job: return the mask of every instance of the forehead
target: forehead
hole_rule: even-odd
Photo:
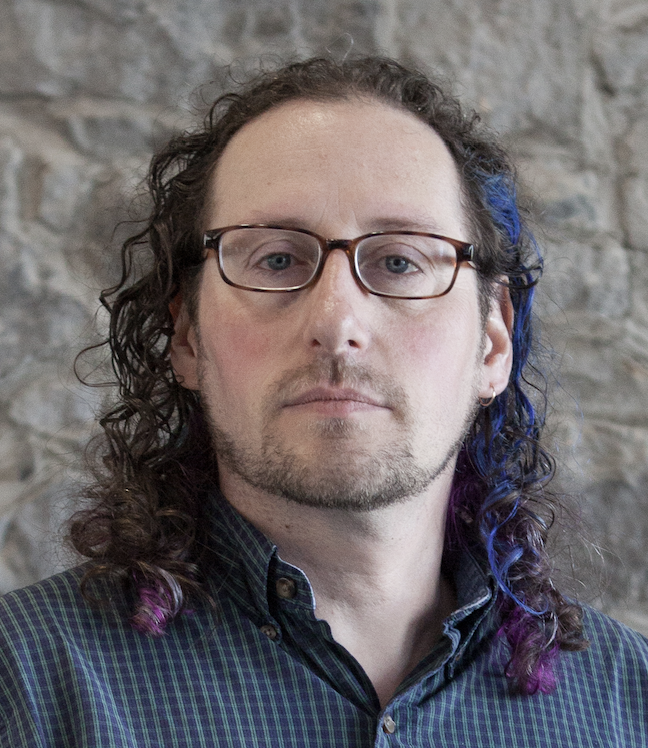
[[[463,239],[463,213],[459,178],[455,164],[446,146],[434,130],[410,113],[379,102],[353,99],[329,102],[302,100],[283,104],[251,121],[238,131],[226,147],[216,167],[207,206],[207,217],[211,227],[243,222],[293,221],[313,230],[317,223],[333,218],[364,231],[377,230],[376,221],[401,221],[413,227],[448,233]]]

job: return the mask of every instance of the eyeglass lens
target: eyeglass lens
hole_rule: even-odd
[[[451,286],[458,258],[455,247],[446,241],[432,237],[394,233],[368,237],[358,243],[356,258],[356,270],[362,282],[370,291],[403,297],[424,297],[442,294]],[[291,230],[262,228],[242,228],[225,231],[220,239],[219,254],[222,269],[227,279],[237,285],[259,290],[291,290],[305,285],[317,274],[321,253],[320,244],[315,237]]]

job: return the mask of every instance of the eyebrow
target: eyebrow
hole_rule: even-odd
[[[432,219],[417,219],[413,217],[384,217],[370,220],[366,225],[366,230],[362,233],[370,233],[376,231],[419,231],[429,233],[443,233],[442,227]],[[272,218],[268,216],[257,216],[252,217],[247,223],[258,223],[281,226],[291,228],[313,230],[305,219],[285,215],[280,218]]]
[[[387,217],[371,221],[372,231],[388,231],[392,230],[396,231],[405,230],[421,231],[431,233],[442,233],[440,225],[431,219],[421,220],[417,220],[413,218],[397,218]]]

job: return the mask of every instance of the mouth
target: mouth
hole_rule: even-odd
[[[302,406],[310,407],[329,412],[360,410],[366,410],[375,408],[384,409],[389,409],[388,405],[374,396],[353,389],[322,386],[310,389],[287,401],[283,407],[294,408]]]

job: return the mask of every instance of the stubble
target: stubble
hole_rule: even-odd
[[[442,455],[428,461],[416,456],[412,444],[412,435],[416,426],[416,416],[403,389],[389,378],[361,366],[348,364],[345,359],[330,358],[316,361],[289,373],[268,392],[263,413],[260,446],[253,448],[224,429],[207,403],[207,415],[213,443],[219,462],[254,488],[305,506],[360,511],[368,511],[402,502],[425,491],[454,460],[475,417],[475,409],[470,410],[455,436]],[[369,390],[388,405],[396,426],[396,435],[390,444],[373,450],[364,447],[366,427],[351,419],[343,418],[314,419],[308,426],[309,442],[316,446],[316,452],[306,452],[285,445],[277,435],[276,420],[283,404],[296,394],[324,383],[330,386]]]

